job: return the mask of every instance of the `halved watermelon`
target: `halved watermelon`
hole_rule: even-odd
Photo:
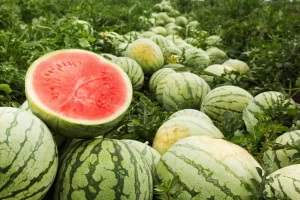
[[[132,99],[132,86],[129,78],[122,68],[94,53],[85,50],[73,49],[65,49],[52,52],[45,55],[36,60],[30,67],[27,72],[25,80],[25,91],[29,106],[32,112],[46,123],[52,131],[69,137],[78,138],[90,138],[105,134],[115,126],[122,118],[129,106]]]

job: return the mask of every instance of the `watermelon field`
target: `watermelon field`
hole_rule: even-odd
[[[86,200],[203,200],[208,199],[223,200],[265,200],[269,199],[300,200],[300,1],[294,0],[85,0],[1,0],[0,5],[0,200],[7,200]]]

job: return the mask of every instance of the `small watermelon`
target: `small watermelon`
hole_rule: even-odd
[[[122,118],[130,105],[132,97],[132,85],[128,76],[121,67],[92,52],[76,49],[70,49],[66,50],[60,50],[49,53],[36,60],[28,69],[25,79],[25,91],[29,106],[32,112],[46,123],[51,131],[68,137],[79,138],[90,138],[104,134],[113,128]]]
[[[156,43],[149,39],[145,38],[141,38],[136,40],[129,44],[128,48],[126,50],[126,56],[138,62],[142,68],[145,74],[152,74],[156,71],[162,68],[164,63],[164,59],[163,54],[160,48]]]
[[[157,171],[160,183],[167,183],[175,179],[173,186],[168,193],[168,199],[197,200],[208,199],[229,200],[246,200],[255,199],[260,191],[260,185],[262,182],[262,177],[263,169],[255,159],[244,149],[239,146],[222,139],[219,139],[208,136],[191,136],[182,139],[172,145],[162,157],[157,166]]]
[[[133,90],[137,90],[141,89],[144,83],[144,74],[142,69],[140,65],[134,60],[130,58],[126,57],[115,57],[117,58],[113,58],[111,61],[118,65],[126,72],[130,79],[133,87]]]
[[[101,200],[120,199],[135,199],[152,200],[153,192],[153,181],[150,168],[144,156],[131,145],[120,140],[97,138],[82,140],[75,143],[67,150],[62,158],[61,164],[57,175],[55,185],[54,200],[66,200],[73,199],[88,200],[97,199]]]
[[[8,107],[0,107],[0,188],[0,200],[6,200],[29,199],[41,199],[47,193],[55,178],[58,166],[58,154],[57,147],[49,130],[45,124],[40,119],[28,112],[20,109]]]
[[[250,69],[248,65],[243,61],[236,59],[230,59],[226,61],[223,64],[223,65],[228,66],[235,70],[236,71],[241,72],[239,73],[244,74],[248,72],[249,72]]]
[[[207,94],[203,100],[201,107],[201,111],[208,115],[210,118],[216,121],[220,122],[224,119],[223,117],[223,113],[227,111],[236,114],[237,117],[241,117],[243,113],[244,108],[246,108],[248,104],[253,98],[251,94],[247,91],[242,88],[235,86],[222,86],[216,88],[212,90]]]

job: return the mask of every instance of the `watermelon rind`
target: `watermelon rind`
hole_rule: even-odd
[[[48,128],[40,119],[28,112],[17,108],[5,107],[0,107],[0,188],[0,200],[6,200],[29,199],[36,200],[41,199],[47,192],[51,186],[55,178],[58,166],[58,154],[57,147]]]
[[[81,140],[73,144],[65,153],[62,159],[59,171],[58,172],[55,184],[54,200],[61,200],[78,199],[82,200],[101,199],[109,200],[110,199],[138,199],[151,200],[153,195],[153,181],[151,171],[145,159],[142,154],[129,144],[120,140],[97,138],[92,138],[94,139]]]

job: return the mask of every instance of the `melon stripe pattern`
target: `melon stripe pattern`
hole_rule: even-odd
[[[180,110],[172,114],[169,118],[170,119],[181,116],[193,116],[198,118],[199,119],[207,122],[213,124],[212,120],[204,113],[198,110],[194,109],[183,109],[181,110]]]
[[[201,106],[201,111],[208,115],[210,118],[219,122],[223,120],[223,116],[222,115],[225,111],[229,111],[230,112],[235,113],[239,116],[241,116],[243,112],[244,108],[246,108],[248,104],[253,98],[251,94],[245,90],[239,87],[235,86],[222,86],[214,89],[207,94],[204,99]]]
[[[155,35],[150,38],[150,39],[156,43],[160,48],[163,52],[164,48],[169,47],[175,47],[175,44],[170,40],[169,40],[163,36],[161,35]]]
[[[125,142],[119,140],[109,139],[95,138],[88,140],[81,140],[72,145],[65,153],[62,159],[61,165],[56,180],[55,187],[54,200],[64,200],[75,199],[86,200],[95,199],[136,199],[151,200],[153,195],[153,183],[151,171],[144,157],[136,149]]]
[[[211,62],[209,57],[207,53],[201,49],[193,48],[189,49],[187,49],[184,54],[185,56],[185,64],[188,66],[193,67],[204,68],[210,65]]]
[[[263,171],[258,162],[245,150],[239,146],[231,143],[227,141],[206,136],[192,136],[180,140],[172,146],[162,157],[157,166],[158,176],[161,182],[167,182],[172,180],[176,175],[180,179],[169,194],[170,198],[195,200],[202,199],[229,199],[233,200],[250,199],[255,199],[255,195],[258,194],[262,180],[261,178]]]
[[[201,105],[202,101],[209,91],[211,90],[208,84],[200,77],[195,74],[188,72],[184,72],[180,73],[172,74],[167,77],[167,81],[165,85],[164,84],[164,89],[162,99],[163,105],[166,110],[191,108],[192,109],[194,108],[199,109]]]
[[[261,93],[254,97],[247,107],[248,111],[249,111],[253,114],[261,114],[267,112],[269,108],[270,109],[275,108],[284,104],[288,102],[288,100],[285,100],[285,96],[282,93],[273,91],[267,91],[269,92],[265,92]],[[295,107],[293,106],[294,102],[291,98],[290,102],[291,104],[289,108]]]
[[[58,168],[58,156],[57,147],[48,128],[46,126],[42,121],[30,113],[17,108],[1,107],[0,110],[0,178],[0,200],[35,199],[41,199],[46,194],[53,182]]]
[[[300,164],[300,160],[298,159],[292,159],[295,154],[299,154],[300,152],[296,149],[278,149],[274,150],[272,149],[268,149],[268,150],[264,152],[263,158],[262,160],[266,170],[269,173],[273,172],[283,167],[294,164]],[[297,143],[300,139],[300,130],[296,130],[296,131],[287,132],[278,137],[274,142],[277,144],[284,145],[282,146],[289,145],[297,145]]]
[[[66,137],[62,135],[54,133],[55,132],[51,132],[51,133],[53,136],[55,142],[58,147],[60,147],[66,139]],[[32,113],[29,107],[27,99],[20,107],[21,110],[27,111],[31,113]]]
[[[126,72],[130,79],[134,90],[138,90],[142,88],[144,81],[144,74],[142,69],[140,65],[134,60],[127,57],[115,57],[117,58],[113,58],[112,61],[113,62],[118,65]]]
[[[154,139],[152,147],[158,152],[162,155],[176,142],[181,139],[189,136],[200,135],[205,135],[214,137],[218,138],[222,138],[224,137],[221,131],[217,127],[210,123],[203,121],[198,118],[194,116],[179,116],[170,119],[161,125],[157,131]]]
[[[177,73],[172,69],[168,68],[163,68],[159,70],[154,73],[151,77],[149,81],[149,88],[151,92],[155,93],[156,91],[157,86],[161,80],[169,74],[173,73]]]
[[[274,199],[295,200],[299,200],[300,198],[300,164],[294,164],[277,170],[266,177],[266,183],[264,192],[264,197],[267,199]]]
[[[176,73],[174,73],[170,71],[170,73],[165,75],[165,76],[160,79],[158,76],[158,80],[160,81],[157,81],[158,83],[156,87],[155,94],[156,99],[162,106],[163,104],[163,98],[164,88],[168,80],[168,79],[171,75],[177,73],[174,71]],[[155,85],[154,83],[154,85],[153,88]]]

